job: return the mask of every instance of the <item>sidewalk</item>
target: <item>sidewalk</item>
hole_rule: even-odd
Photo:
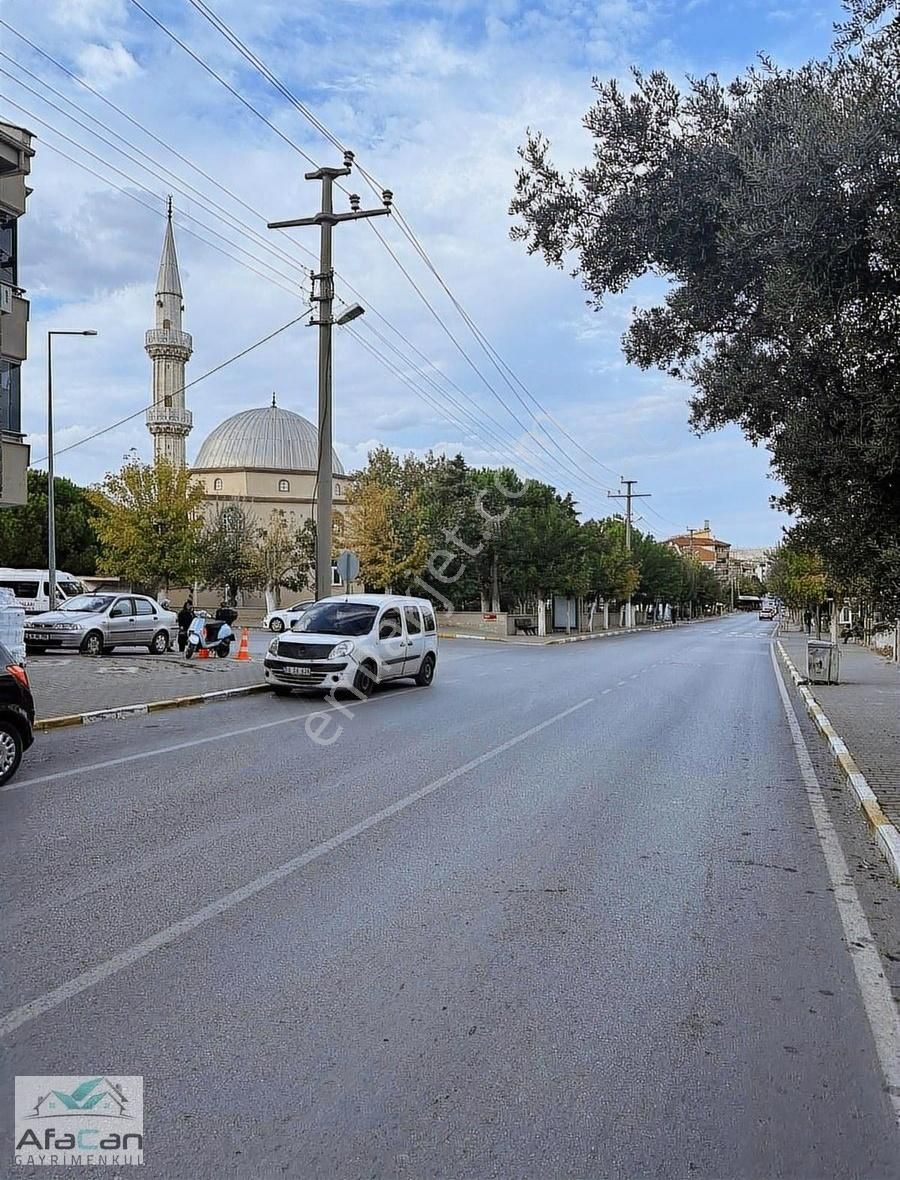
[[[542,646],[594,641],[610,638],[634,635],[665,630],[702,623],[721,621],[725,616],[711,616],[692,620],[680,620],[674,623],[639,624],[632,628],[614,627],[589,633],[574,632],[570,634],[562,632],[551,632],[544,636],[532,636],[521,634],[506,636],[458,632],[444,629],[439,631],[439,639],[444,640],[460,639],[502,643],[511,645]]]
[[[808,686],[810,692],[847,748],[890,823],[900,829],[900,667],[860,645],[840,643],[840,683],[836,685],[812,684]],[[802,678],[806,676],[806,633],[789,630],[778,635],[779,641]]]
[[[38,721],[110,709],[117,709],[255,685],[263,682],[263,660],[259,655],[249,662],[213,659],[187,661],[177,653],[154,656],[141,652],[92,658],[77,654],[31,656],[28,661],[27,670],[34,697]]]

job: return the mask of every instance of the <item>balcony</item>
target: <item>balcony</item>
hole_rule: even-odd
[[[29,301],[16,294],[16,289],[12,288],[10,303],[11,310],[7,313],[0,313],[0,352],[4,358],[20,361],[26,360],[27,355],[27,329],[30,308]]]
[[[0,438],[0,506],[24,505],[27,501],[27,473],[30,457],[30,445],[22,442],[20,437],[3,435]]]
[[[179,330],[169,329],[155,329],[145,332],[145,346],[168,346],[182,348],[192,352],[192,338],[190,334]]]
[[[192,411],[175,407],[163,407],[152,407],[146,411],[146,423],[149,429],[156,427],[164,428],[168,426],[173,426],[177,429],[188,431],[192,428]]]

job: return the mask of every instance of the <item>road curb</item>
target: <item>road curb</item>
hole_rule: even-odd
[[[813,695],[807,684],[806,679],[797,669],[780,641],[776,641],[779,653],[804,703],[808,713],[819,731],[827,741],[835,761],[855,796],[866,821],[872,831],[897,883],[900,884],[900,832],[884,813],[875,794],[850,753],[846,745]]]
[[[35,722],[34,727],[35,732],[50,731],[71,726],[88,725],[103,721],[124,719],[174,708],[186,707],[224,699],[252,694],[268,690],[268,685],[264,684],[253,685],[187,696],[176,697],[152,702],[43,719]]]
[[[675,628],[679,624],[669,623],[670,624],[644,625],[628,630],[614,630],[582,635],[550,637],[544,638],[543,642],[538,643],[508,638],[470,633],[438,632],[440,639],[456,639],[475,640],[530,647],[545,646],[609,639],[671,629]]]

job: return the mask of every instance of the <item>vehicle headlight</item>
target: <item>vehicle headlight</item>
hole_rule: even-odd
[[[329,658],[337,658],[351,655],[354,649],[354,643],[350,640],[344,640],[337,644],[330,652]]]
[[[268,646],[268,652],[271,654],[277,654],[278,652],[279,641],[277,637],[271,640]]]
[[[70,631],[76,631],[81,629],[80,624],[74,623],[55,623],[55,629]]]

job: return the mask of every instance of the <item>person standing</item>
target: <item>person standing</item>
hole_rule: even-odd
[[[192,598],[188,598],[177,615],[178,633],[178,650],[183,653],[186,646],[188,629],[195,616],[194,614]]]
[[[812,616],[811,611],[807,608],[804,614],[804,623],[807,634],[811,633]]]

